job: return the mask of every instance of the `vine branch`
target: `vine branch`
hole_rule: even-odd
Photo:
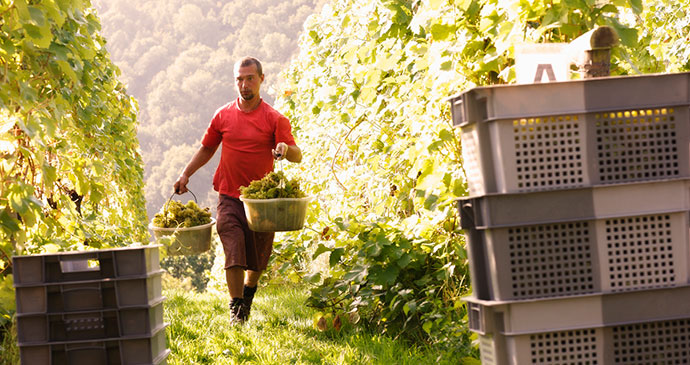
[[[345,191],[347,191],[347,189],[338,178],[334,168],[335,164],[335,160],[340,150],[351,133],[361,124],[366,120],[364,115],[359,118],[359,119],[350,129],[342,139],[337,149],[332,158],[331,165],[331,171],[336,181],[341,188]]]
[[[0,271],[0,275],[2,274],[8,269],[12,267],[12,261],[5,251],[4,250],[0,248],[0,254],[2,254],[2,258],[8,262],[8,265]]]

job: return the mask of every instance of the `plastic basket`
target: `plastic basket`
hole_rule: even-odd
[[[495,333],[513,335],[609,326],[648,321],[656,321],[683,318],[690,318],[690,307],[684,304],[690,302],[690,285],[613,293],[604,293],[526,300],[492,301],[481,300],[474,297],[462,298],[467,302],[468,324],[470,331],[484,334]]]
[[[685,364],[690,355],[690,310],[686,304],[690,299],[690,286],[653,290],[524,301],[484,301],[473,298],[466,298],[470,331],[478,333],[481,363],[485,365],[560,364]]]
[[[206,224],[190,227],[178,227],[168,228],[155,226],[152,221],[149,225],[149,229],[153,231],[156,241],[163,244],[165,251],[169,256],[186,255],[195,255],[200,254],[209,250],[211,246],[212,225],[217,221],[211,217],[211,221]],[[167,201],[163,208],[164,213],[167,209],[167,206],[175,195],[175,191]],[[196,195],[190,190],[186,190],[193,196],[196,203],[199,204]],[[172,236],[170,240],[160,240],[160,237]]]
[[[107,279],[65,283],[36,285],[24,285],[15,287],[16,297],[17,315],[93,311],[112,309],[124,309],[133,307],[150,306],[163,300],[162,291],[162,277],[163,269],[158,272],[137,278]]]
[[[499,194],[459,200],[461,223],[466,235],[473,290],[476,297],[487,300],[507,300],[540,298],[642,289],[690,284],[690,269],[688,265],[690,250],[688,243],[690,199],[690,181],[685,179],[598,186],[586,188],[516,194]]]
[[[133,277],[138,277],[158,272],[160,268],[159,250],[161,245],[147,245],[88,251],[64,252],[57,253],[19,256],[13,256],[14,286],[54,283],[65,283],[79,281],[120,278]]]
[[[152,334],[144,336],[124,336],[117,339],[50,342],[39,345],[19,345],[20,356],[22,365],[40,365],[107,364],[138,365],[154,365],[165,364],[170,351],[166,346],[166,335],[165,326],[161,326]]]
[[[505,193],[557,189],[613,183],[681,177],[690,177],[690,146],[687,142],[690,137],[690,73],[611,77],[538,84],[506,85],[473,88],[451,98],[453,124],[462,129],[463,161],[470,194]]]
[[[130,336],[150,336],[165,325],[163,321],[163,297],[155,305],[122,309],[110,309],[88,312],[83,311],[71,313],[67,312],[50,314],[26,315],[19,314],[16,318],[17,324],[17,339],[19,346],[61,342],[67,342],[125,337]]]
[[[690,317],[672,320],[634,323],[596,328],[586,328],[561,331],[547,331],[539,333],[516,335],[504,335],[500,333],[478,335],[481,365],[560,364],[686,364],[690,354]]]
[[[294,198],[260,199],[250,199],[240,196],[240,200],[244,203],[245,212],[250,229],[257,232],[270,232],[293,231],[302,229],[305,219],[308,204],[314,197]]]
[[[211,243],[212,227],[216,222],[215,218],[211,218],[211,222],[206,224],[192,227],[168,228],[157,227],[150,223],[149,228],[154,232],[154,236],[159,243],[163,243],[163,246],[169,256],[182,255],[195,255],[205,252],[210,249]],[[173,236],[167,244],[159,239],[166,236]]]

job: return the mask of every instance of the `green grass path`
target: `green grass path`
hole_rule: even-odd
[[[167,347],[171,352],[167,359],[168,364],[364,364],[478,364],[477,360],[456,358],[433,347],[416,347],[399,340],[371,332],[358,325],[344,325],[340,332],[332,329],[322,332],[313,327],[314,310],[304,305],[309,292],[303,287],[273,284],[259,290],[255,298],[250,320],[243,325],[230,325],[227,295],[221,295],[174,289],[164,290],[164,321],[170,325],[166,329]],[[16,365],[20,361],[15,328],[0,342],[0,365]]]
[[[401,341],[369,332],[357,326],[344,328],[338,332],[332,329],[322,332],[313,327],[314,310],[303,305],[308,294],[304,288],[282,285],[272,285],[259,290],[255,299],[250,320],[243,325],[231,325],[226,296],[177,290],[166,290],[165,319],[170,325],[167,329],[168,347],[171,351],[167,364],[413,364],[462,363],[459,359],[450,359],[428,347],[422,348],[411,347]]]

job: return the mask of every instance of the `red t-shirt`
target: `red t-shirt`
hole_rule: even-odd
[[[210,148],[215,148],[222,142],[221,158],[213,180],[214,189],[220,193],[234,197],[240,197],[239,186],[249,186],[251,181],[260,179],[273,170],[273,158],[271,150],[281,141],[289,145],[296,145],[292,135],[289,120],[262,100],[258,107],[252,111],[247,113],[240,110],[236,100],[218,109],[211,121],[202,140],[203,145]]]

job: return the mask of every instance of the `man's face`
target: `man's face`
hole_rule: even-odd
[[[235,69],[235,81],[238,93],[242,99],[249,101],[259,96],[260,90],[260,86],[264,79],[264,75],[259,75],[255,64],[250,64],[252,65],[240,67]]]

